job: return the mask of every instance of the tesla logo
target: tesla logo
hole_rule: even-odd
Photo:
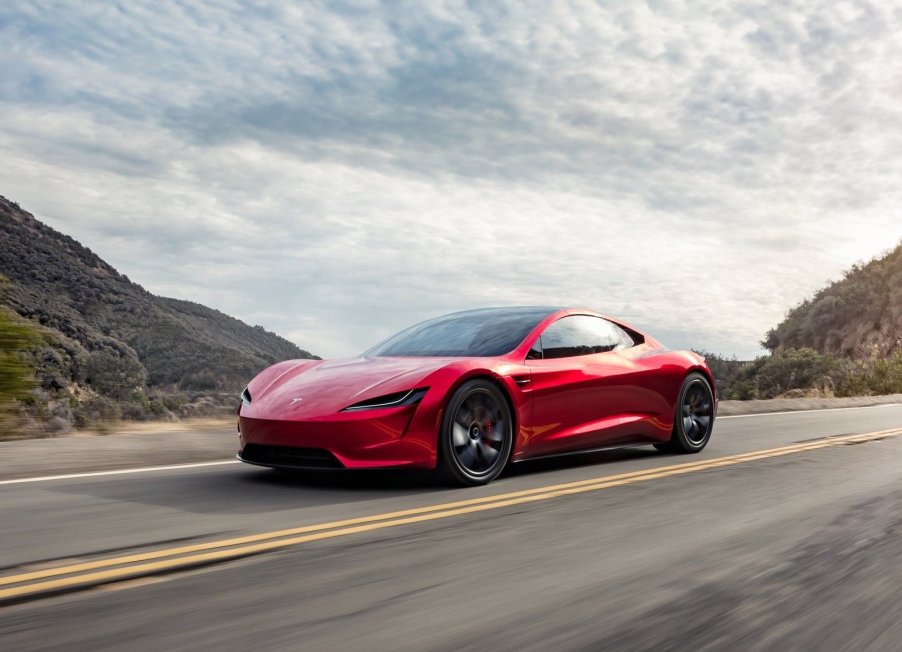
[[[293,405],[304,400],[301,398],[293,398],[290,403],[290,405]]]

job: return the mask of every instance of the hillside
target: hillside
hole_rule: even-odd
[[[888,395],[902,392],[902,243],[888,254],[862,265],[854,265],[841,279],[830,284],[788,312],[783,321],[767,333],[762,345],[771,353],[746,362],[712,355],[709,359],[715,372],[722,397],[728,399],[764,399],[780,397]]]
[[[902,243],[884,257],[851,268],[841,280],[832,283],[790,311],[782,323],[768,332],[762,344],[773,353],[793,349],[810,348],[822,354],[855,358],[887,357],[902,349]]]
[[[44,390],[54,392],[67,389],[75,395],[82,389],[115,400],[134,400],[145,395],[211,391],[236,392],[259,370],[278,360],[314,357],[290,342],[257,326],[253,327],[213,309],[186,301],[157,297],[131,281],[72,238],[51,229],[8,200],[0,196],[0,274],[10,279],[0,301],[24,318],[40,326],[45,346],[35,354],[38,378]]]

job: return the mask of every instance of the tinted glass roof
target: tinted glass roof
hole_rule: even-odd
[[[561,309],[556,307],[520,306],[516,307],[488,308],[463,311],[435,318],[413,326],[388,339],[366,352],[364,356],[464,357],[499,356],[513,351],[544,318]]]

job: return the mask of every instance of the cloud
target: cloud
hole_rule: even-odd
[[[290,336],[304,348],[323,355],[354,354],[408,322],[464,307],[517,303],[588,304],[667,334],[672,343],[749,356],[786,309],[853,262],[879,253],[902,237],[897,211],[902,187],[898,62],[900,12],[870,2],[772,3],[487,3],[244,3],[223,0],[199,4],[176,1],[68,6],[14,1],[0,6],[0,112],[0,190],[53,226],[76,237],[151,291],[200,301]]]

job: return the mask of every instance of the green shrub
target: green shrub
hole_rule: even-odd
[[[769,356],[762,356],[740,369],[724,391],[723,398],[740,400],[773,398],[793,390],[810,390],[826,394],[833,394],[843,370],[843,361],[830,355],[823,355],[812,349],[788,349]]]
[[[775,398],[790,392],[808,392],[820,395],[855,396],[902,393],[902,350],[890,357],[853,360],[819,353],[811,349],[787,349],[768,356],[762,356],[750,363],[744,363],[735,374],[726,378],[721,394],[722,399],[742,400]],[[710,365],[720,388],[721,381],[717,377],[717,366]]]
[[[38,344],[39,339],[35,330],[22,320],[16,317],[6,309],[0,306],[0,404],[8,404],[25,397],[34,384],[33,367],[29,364],[25,354],[28,349]]]
[[[733,385],[735,380],[741,369],[750,363],[738,360],[734,357],[729,358],[717,354],[702,350],[696,350],[697,353],[705,358],[714,378],[718,396],[723,396],[726,391]]]
[[[902,393],[902,351],[897,351],[892,357],[888,358],[859,361],[850,367],[850,373],[839,383],[837,394],[843,396],[872,395],[880,395]]]
[[[142,364],[135,358],[130,356],[121,356],[116,352],[108,350],[92,352],[86,362],[84,372],[87,385],[97,392],[113,399],[139,401],[144,395],[146,387],[146,371]]]
[[[82,401],[78,407],[74,412],[75,422],[76,426],[80,428],[91,426],[96,427],[105,423],[118,420],[122,418],[122,409],[121,404],[107,397],[98,395]]]

